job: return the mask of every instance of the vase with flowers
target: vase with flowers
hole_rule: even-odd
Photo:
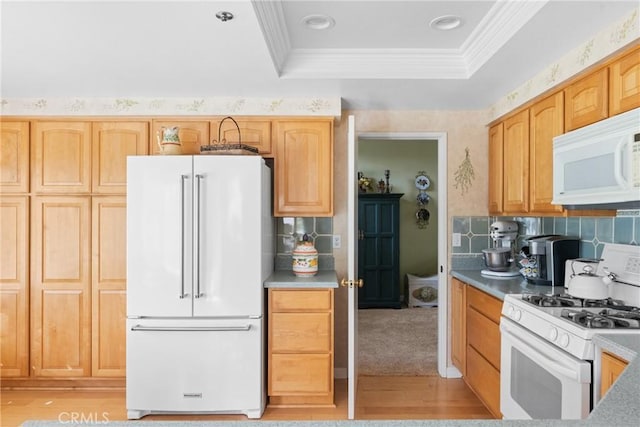
[[[372,185],[373,179],[368,177],[361,176],[358,180],[359,190],[359,191],[364,193],[370,190],[372,190]]]

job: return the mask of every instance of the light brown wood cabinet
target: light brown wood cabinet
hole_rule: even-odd
[[[29,255],[28,232],[29,216],[29,198],[25,196],[11,195],[7,196],[3,195],[0,199],[0,233],[2,245],[0,249],[0,339],[2,343],[0,347],[0,376],[5,377],[23,377],[29,375],[29,273],[28,269]]]
[[[89,194],[91,190],[91,122],[35,121],[32,126],[31,177],[32,191],[39,194],[51,193],[64,194],[68,193],[81,194]]]
[[[548,215],[586,215],[599,216],[615,214],[615,211],[601,211],[566,210],[560,205],[551,204],[553,197],[553,138],[563,133],[564,125],[563,103],[564,91],[559,91],[506,119],[493,125],[489,131],[489,192],[488,202],[489,212],[494,215],[535,214],[543,216]]]
[[[147,122],[128,122],[97,122],[92,124],[92,163],[91,167],[92,177],[92,193],[103,194],[126,194],[126,181],[127,155],[148,155],[149,127]]]
[[[316,119],[314,120],[278,120],[273,122],[273,131],[275,167],[274,180],[274,216],[333,216],[333,121],[329,119],[324,120]]]
[[[596,122],[604,119],[608,117],[608,69],[606,67],[589,74],[583,78],[569,85],[564,89],[565,95],[565,131],[567,132]]]
[[[467,343],[466,330],[466,284],[455,278],[451,278],[451,358],[454,365],[459,369],[464,377],[466,374],[466,347]]]
[[[223,122],[220,128],[221,121],[213,121],[211,127],[211,138],[219,141],[224,139],[229,143],[242,143],[259,149],[259,154],[265,157],[269,157],[272,153],[271,120],[247,119],[235,119],[238,125],[237,129],[235,125],[230,119]],[[238,138],[238,128],[240,129],[241,139]]]
[[[613,63],[609,67],[609,117],[635,108],[640,107],[640,47],[636,47],[632,51]]]
[[[182,146],[183,154],[200,154],[200,147],[224,139],[229,143],[241,143],[257,148],[262,156],[269,157],[272,153],[272,143],[271,120],[267,119],[242,118],[234,119],[238,123],[238,127],[229,119],[225,120],[220,127],[223,118],[215,120],[185,120],[179,118],[175,120],[167,119],[153,120],[150,147],[150,154],[159,154],[160,150],[157,143],[158,135],[161,135],[162,128],[177,126],[179,130],[179,136]],[[238,136],[238,128],[240,129],[240,140]]]
[[[205,145],[211,142],[210,135],[210,129],[211,125],[209,121],[203,121],[176,119],[178,120],[162,119],[160,120],[153,120],[149,151],[152,154],[159,154],[160,150],[158,144],[158,138],[161,138],[161,133],[163,128],[176,126],[180,129],[178,133],[182,146],[183,154],[200,154],[200,146]]]
[[[92,200],[92,230],[91,237],[92,245],[91,314],[91,331],[92,377],[124,377],[126,365],[126,332],[125,328],[126,310],[126,196],[94,196]]]
[[[600,394],[601,398],[604,397],[613,384],[628,365],[628,361],[622,359],[608,352],[602,352],[601,359],[601,383]]]
[[[91,375],[91,339],[90,228],[90,196],[36,196],[32,198],[31,247],[31,359],[32,375],[36,377],[85,377]]]
[[[563,92],[559,92],[538,102],[530,107],[529,112],[530,121],[529,126],[529,207],[529,212],[537,212],[562,213],[564,208],[560,205],[552,205],[553,193],[553,137],[560,135],[564,132],[564,112]]]
[[[496,298],[489,295],[471,286],[466,286],[466,337],[467,342],[466,357],[466,373],[465,380],[469,386],[496,418],[501,418],[500,405],[500,356],[501,346],[499,326],[502,302]]]
[[[334,376],[333,372],[334,352],[334,340],[333,336],[334,316],[333,288],[310,289],[270,288],[268,292],[268,384],[269,405],[274,406],[334,406]]]
[[[29,122],[23,121],[18,121],[0,120],[0,193],[4,194],[13,193],[27,193],[29,190],[29,149],[30,145]]]
[[[504,121],[503,166],[503,213],[512,213],[529,212],[529,115],[528,110],[525,110],[509,118]]]
[[[503,209],[503,144],[504,138],[503,133],[505,125],[501,122],[489,128],[489,147],[488,170],[489,176],[488,203],[489,213],[496,214],[502,213]]]
[[[149,122],[144,120],[82,121],[35,120],[3,127],[2,153],[7,165],[21,165],[4,175],[8,184],[25,191],[24,195],[4,195],[0,196],[2,239],[0,275],[0,290],[3,318],[1,323],[3,344],[1,376],[35,386],[46,383],[49,387],[61,379],[100,377],[125,378],[126,246],[126,156],[149,154]],[[21,142],[28,135],[31,122],[31,144]],[[17,181],[29,184],[29,170],[32,187],[16,186]],[[21,156],[27,159],[26,167],[16,160]]]

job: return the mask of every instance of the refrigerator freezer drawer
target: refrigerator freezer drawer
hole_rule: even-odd
[[[264,410],[266,399],[264,379],[264,360],[263,319],[127,319],[127,347],[126,404],[129,418],[134,419],[153,413],[244,413],[250,418],[259,418]]]

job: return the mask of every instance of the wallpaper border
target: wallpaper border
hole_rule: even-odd
[[[50,115],[79,116],[128,116],[143,115],[160,116],[164,115],[179,116],[217,115],[286,116],[341,116],[341,98],[257,98],[235,97],[191,98],[164,98],[160,97],[146,98],[127,97],[107,98],[85,98],[81,97],[49,98],[0,98],[0,114],[4,116],[46,116]]]

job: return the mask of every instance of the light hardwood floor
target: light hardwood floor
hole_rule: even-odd
[[[491,415],[461,379],[445,379],[438,377],[365,377],[359,379],[356,414],[356,419],[491,419]],[[67,421],[74,415],[102,423],[107,421],[126,420],[125,395],[124,390],[108,391],[80,391],[52,390],[44,391],[2,390],[0,420],[0,427],[20,426],[24,421],[37,419]],[[347,419],[347,380],[336,380],[335,389],[336,408],[297,409],[293,408],[267,408],[262,419],[267,420],[326,420]],[[152,415],[143,418],[147,420],[247,420],[243,415]]]

